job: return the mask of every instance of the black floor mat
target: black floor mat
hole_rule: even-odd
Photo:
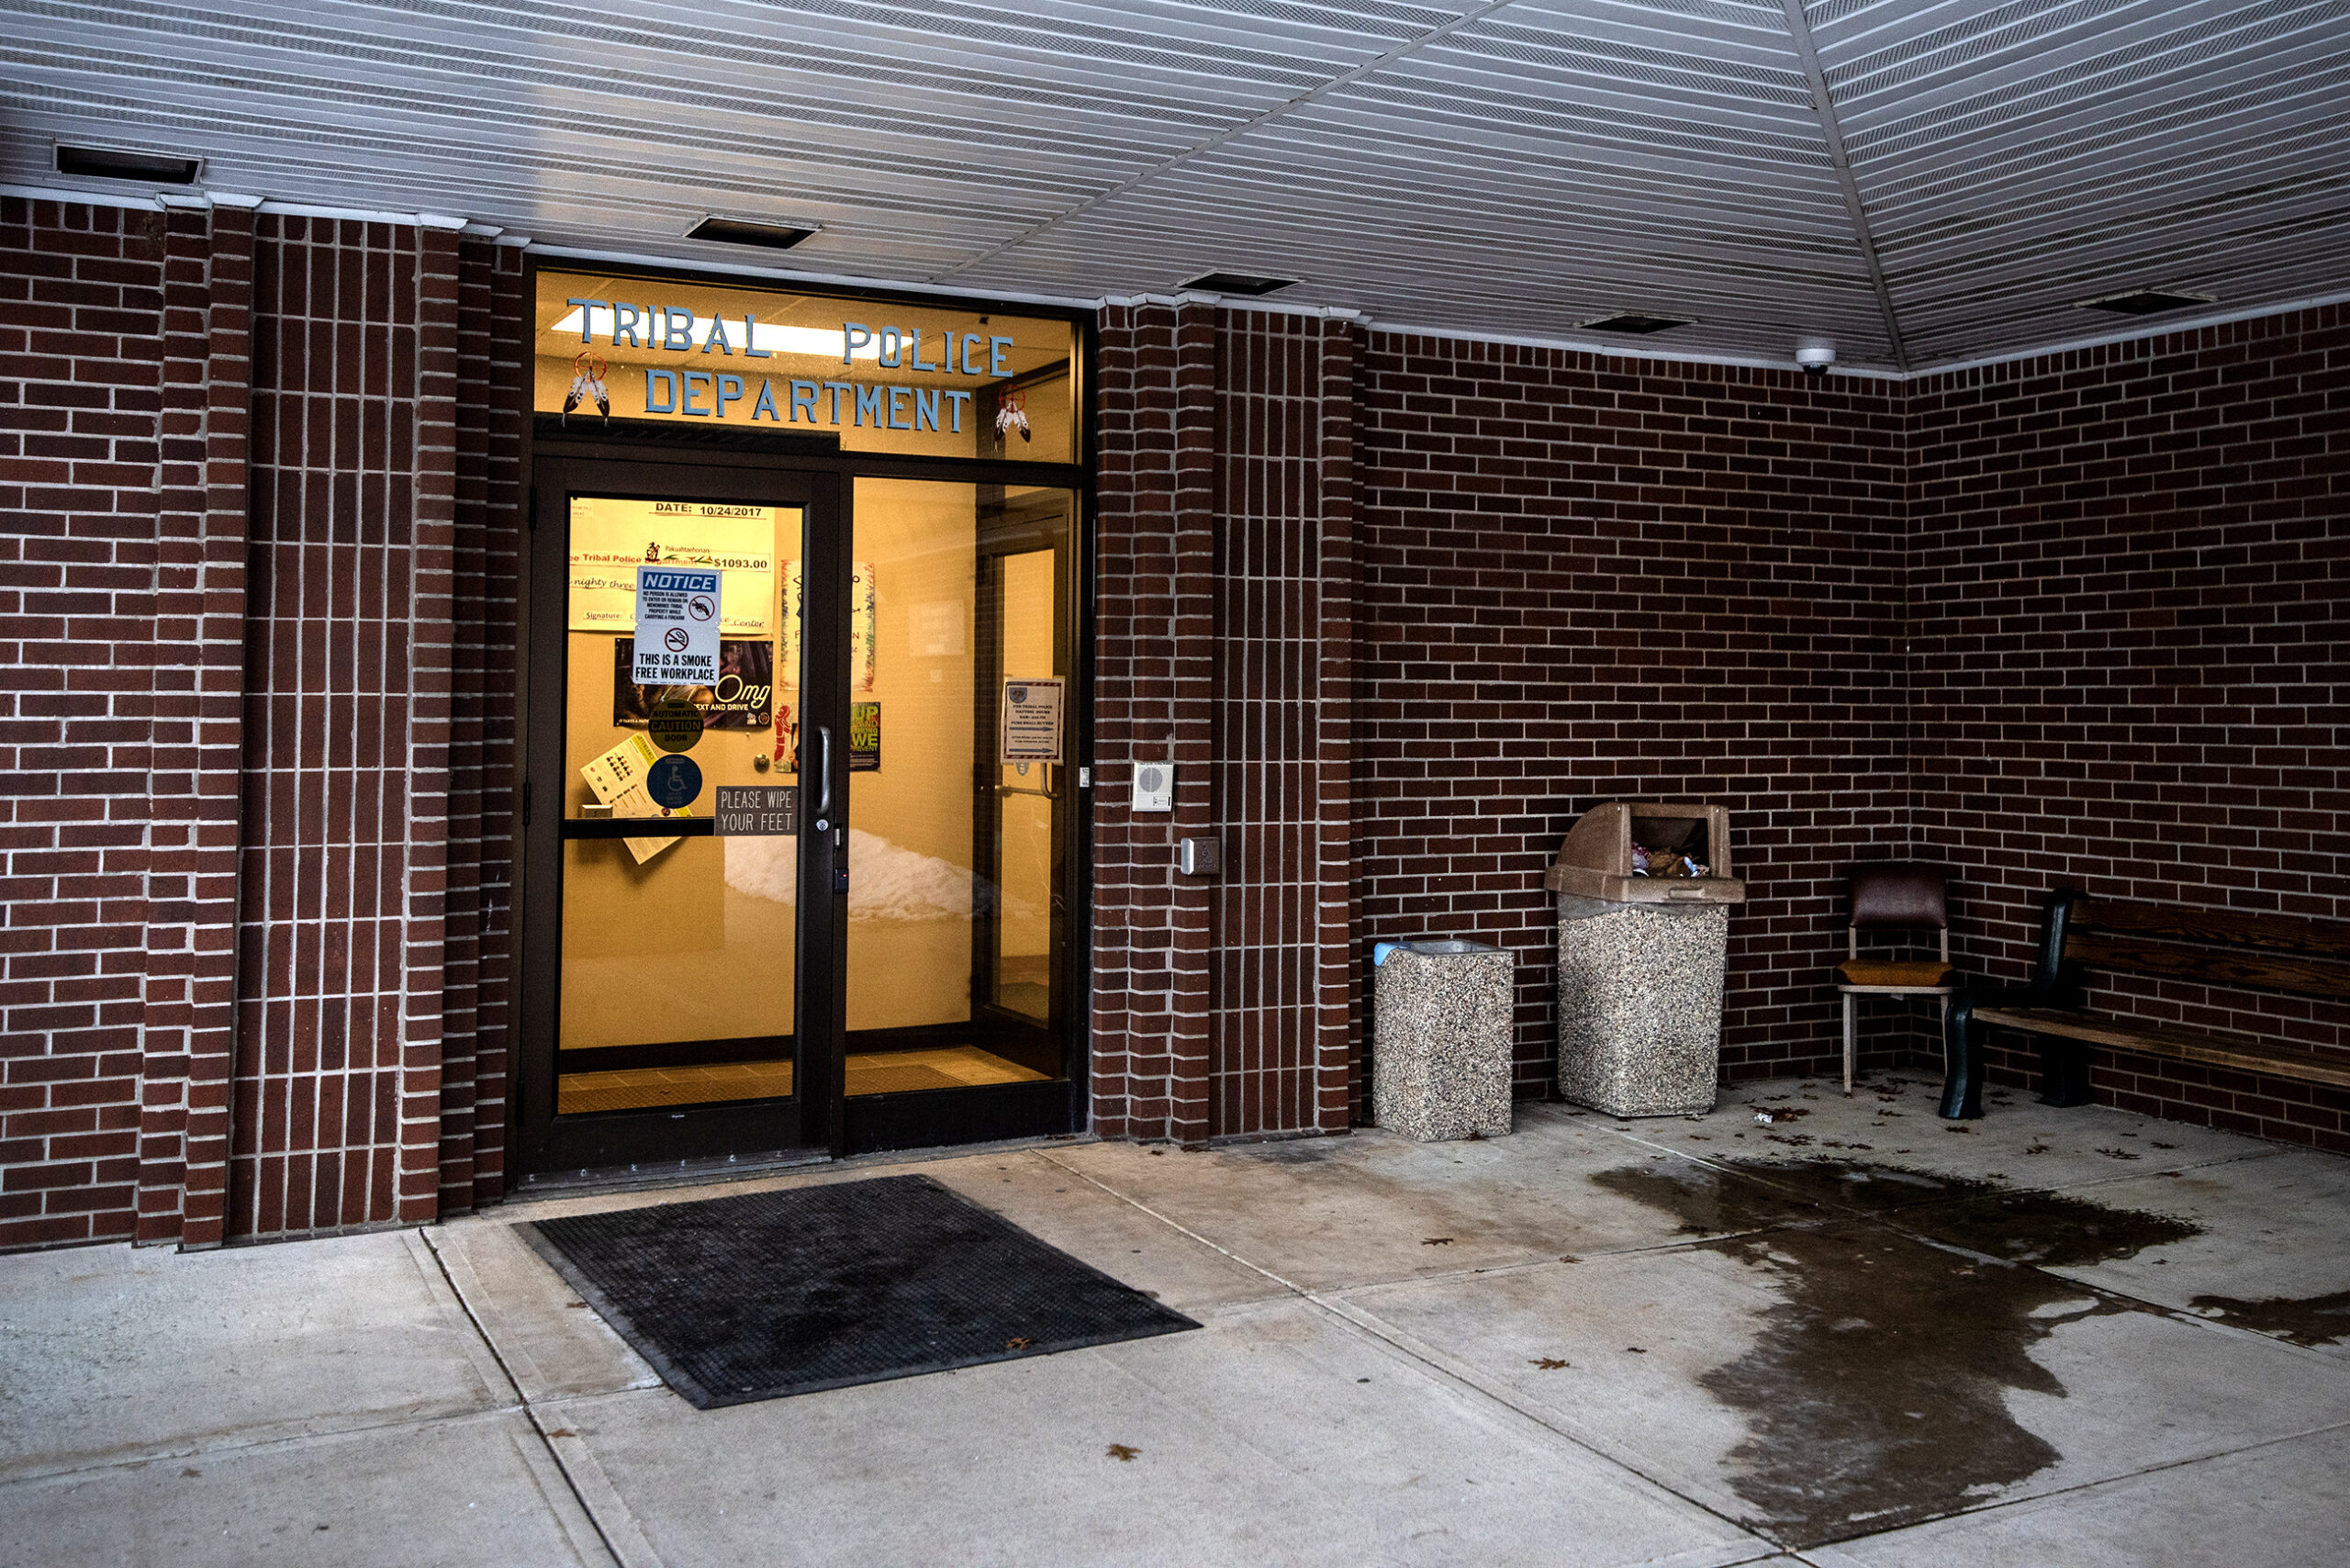
[[[1176,1332],[1199,1326],[923,1175],[905,1175],[539,1221],[518,1227],[599,1312],[688,1401],[707,1408]]]

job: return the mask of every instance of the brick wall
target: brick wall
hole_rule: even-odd
[[[0,199],[0,504],[7,516],[0,564],[0,1245],[20,1246],[129,1237],[138,1208],[142,1026],[146,997],[149,819],[142,797],[151,765],[158,537],[165,215]],[[174,465],[172,531],[184,536],[205,508],[199,476]],[[167,1048],[185,1058],[184,1036]]]
[[[141,209],[0,199],[0,1248],[120,1238],[205,1247],[229,1237],[420,1218],[498,1196],[503,1182],[508,851],[522,314],[520,252],[444,230],[275,217],[227,199]]]
[[[1211,1136],[1209,982],[1214,884],[1175,872],[1176,840],[1214,829],[1214,626],[1215,312],[1210,306],[1142,303],[1105,309],[1097,364],[1099,441],[1095,556],[1092,1025],[1094,1124],[1102,1136],[1201,1142]],[[1178,791],[1172,814],[1146,816],[1127,810],[1136,758],[1175,762]]]
[[[2350,611],[2350,312],[2335,307],[1928,379],[1912,386],[1911,684],[1917,710],[1915,834],[1959,874],[1958,948],[1971,966],[2014,981],[2027,973],[2042,896],[2053,887],[2199,907],[2350,919],[2350,799],[2344,796],[2344,634]],[[2350,1149],[2350,1092],[2099,1050],[2091,1074],[2099,1099],[2154,1114]],[[2112,976],[2095,989],[2098,1007],[2139,1017],[2272,1036],[2350,1058],[2350,1021],[2340,1002]],[[2027,1062],[2003,1056],[1997,1075],[2022,1082]]]
[[[1226,867],[1214,884],[1214,960],[1211,972],[1210,1137],[1341,1130],[1348,1124],[1353,1024],[1350,1014],[1352,540],[1352,378],[1359,330],[1350,320],[1227,311],[1217,324],[1217,505],[1211,561],[1215,605],[1214,812]]]
[[[273,1233],[411,1217],[419,1184],[409,1140],[420,1097],[437,1093],[442,864],[446,764],[453,406],[453,239],[439,231],[346,220],[270,217],[258,241],[247,709],[240,1046],[232,1183],[232,1230]]]
[[[1540,1093],[1551,1070],[1550,919],[1539,871],[1578,813],[1609,798],[1721,801],[1754,895],[1734,922],[1724,1062],[1733,1077],[1829,1066],[1844,865],[1916,850],[1956,869],[1961,958],[2012,979],[2046,887],[2345,918],[2339,702],[2350,369],[2339,308],[1895,386],[1398,336],[1353,323],[1139,299],[1102,313],[1095,589],[1094,1125],[1106,1136],[1203,1141],[1337,1130],[1361,1111],[1367,946],[1383,936],[1472,935],[1518,954],[1517,1087]],[[127,210],[0,198],[0,1248],[121,1238],[185,1244],[428,1217],[503,1193],[523,298],[520,252],[453,230],[281,217],[225,201]],[[2347,1148],[2341,1094],[2108,1058],[2100,1091],[2123,1104]],[[2272,997],[2251,1017],[2188,987],[2114,985],[2105,1000],[2147,1016],[2274,1031],[2322,1050],[2350,1050],[2337,1010]],[[1174,813],[1128,811],[1134,762],[1179,765]],[[1221,879],[1177,875],[1176,840],[1219,834],[1232,868]],[[1875,1060],[1912,1058],[1928,1036],[1889,1016],[1871,1035]]]
[[[225,1237],[233,1047],[245,617],[253,216],[249,207],[207,204],[167,210],[159,456],[148,842],[148,880],[138,1240],[210,1246]]]
[[[1841,1043],[1830,973],[1842,953],[1841,868],[1904,851],[1907,713],[1900,687],[1905,451],[1898,390],[1878,383],[1728,367],[1674,367],[1554,351],[1371,333],[1357,386],[1361,586],[1357,633],[1355,760],[1358,952],[1376,939],[1454,935],[1499,944],[1518,957],[1517,1092],[1542,1093],[1554,1068],[1554,910],[1540,878],[1565,831],[1585,809],[1611,799],[1716,802],[1730,807],[1736,870],[1751,891],[1732,921],[1722,1059],[1730,1077],[1823,1070]]]
[[[452,672],[439,1206],[444,1215],[495,1201],[504,1193],[509,992],[509,913],[511,906],[518,616],[528,302],[520,249],[470,237],[463,241],[460,283],[454,570],[456,606]]]
[[[502,1192],[508,889],[523,313],[519,255],[444,228],[264,216],[257,245],[252,598],[247,619],[246,773],[232,1232],[271,1233],[431,1218]]]
[[[1104,317],[1098,648],[1096,922],[1109,948],[1096,962],[1097,1110],[1105,1134],[1225,1138],[1334,1129],[1361,1105],[1364,959],[1377,938],[1457,934],[1501,943],[1521,960],[1516,1028],[1519,1092],[1542,1093],[1552,1069],[1551,915],[1540,872],[1575,815],[1611,798],[1717,801],[1734,809],[1740,869],[1755,886],[1735,924],[1724,1060],[1734,1076],[1820,1069],[1841,1046],[1830,972],[1841,951],[1841,868],[1908,849],[1908,717],[1902,684],[1907,453],[1901,398],[1877,384],[1399,337],[1320,319],[1218,312],[1204,372],[1176,355],[1176,326],[1207,308],[1143,305]],[[1209,942],[1210,1034],[1152,1058],[1208,1094],[1203,1118],[1135,1121],[1128,1108],[1136,1041],[1169,1038],[1189,974],[1147,944]],[[1206,667],[1214,791],[1170,824],[1130,813],[1124,783],[1135,760],[1193,718],[1181,685]],[[1197,424],[1175,390],[1184,371],[1214,389],[1214,500],[1208,552],[1135,554],[1197,509],[1173,432]],[[1192,925],[1170,842],[1187,823],[1218,827],[1228,857],[1203,933]],[[1156,594],[1204,594],[1216,608],[1210,642],[1166,641],[1162,617],[1136,608]],[[1918,1029],[1885,1016],[1870,1035],[1875,1060],[1903,1059]]]

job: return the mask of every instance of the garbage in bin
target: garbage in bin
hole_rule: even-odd
[[[1557,896],[1559,1087],[1563,1099],[1624,1117],[1701,1114],[1715,1103],[1729,906],[1744,901],[1744,883],[1732,876],[1729,812],[1723,807],[1609,802],[1586,812],[1567,834],[1544,883]]]
[[[1512,1035],[1514,960],[1504,949],[1471,940],[1446,939],[1378,944],[1375,947],[1373,1112],[1379,1126],[1421,1141],[1505,1136],[1511,1131]]]

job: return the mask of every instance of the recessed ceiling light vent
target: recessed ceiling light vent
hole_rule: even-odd
[[[1182,283],[1180,287],[1224,294],[1253,297],[1267,295],[1292,286],[1297,279],[1217,271],[1200,274]]]
[[[688,232],[688,239],[778,249],[790,249],[819,231],[815,228],[712,216],[704,218]]]
[[[201,171],[203,160],[151,151],[62,144],[55,145],[55,169],[62,174],[185,185],[194,184]]]
[[[1583,330],[1626,334],[1649,334],[1688,324],[1692,319],[1673,317],[1637,311],[1617,311],[1583,323]]]
[[[2217,302],[2212,295],[2152,288],[2143,288],[2080,302],[2082,308],[2135,316],[2142,316],[2198,305],[2208,305]]]

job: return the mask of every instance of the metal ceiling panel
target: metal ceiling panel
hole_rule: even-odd
[[[2147,284],[2212,293],[2231,310],[2350,290],[2350,0],[1506,0],[1078,4],[1070,0],[0,0],[0,178],[22,185],[124,191],[52,173],[54,139],[199,153],[217,187],[312,205],[458,213],[565,246],[775,268],[781,257],[682,237],[706,211],[822,225],[789,265],[834,276],[1081,297],[1165,288],[1213,266],[1301,278],[1282,301],[1349,307],[1403,326],[1571,339],[1581,322],[1621,308],[1696,318],[1645,347],[1785,361],[1797,333],[1835,336],[1846,365],[1931,365],[2113,330],[2078,300]]]

